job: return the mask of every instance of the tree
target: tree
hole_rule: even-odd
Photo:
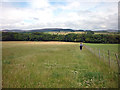
[[[88,33],[89,35],[94,34],[94,31],[87,31],[87,35]]]

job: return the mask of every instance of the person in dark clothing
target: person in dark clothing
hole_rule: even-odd
[[[81,41],[80,46],[80,50],[82,50],[83,45]]]

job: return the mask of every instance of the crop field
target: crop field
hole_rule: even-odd
[[[97,57],[89,51],[88,51],[84,46],[82,51],[79,50],[79,43],[65,42],[36,42],[16,41],[14,42],[12,41],[8,42],[2,42],[2,77],[3,81],[2,82],[3,88],[117,88],[118,86],[118,71],[113,68],[109,68],[104,62],[100,61],[98,57]],[[114,48],[114,44],[113,47],[111,48]],[[115,51],[116,52],[117,48]]]

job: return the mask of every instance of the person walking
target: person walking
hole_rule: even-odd
[[[81,41],[80,46],[80,50],[82,50],[83,45]]]

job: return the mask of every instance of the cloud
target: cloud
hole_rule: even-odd
[[[24,6],[26,7],[21,7],[15,6],[15,3],[11,2],[8,0],[5,3],[5,0],[3,0],[2,7],[0,10],[0,12],[3,14],[0,14],[0,28],[3,29],[25,29],[44,28],[48,27],[55,28],[53,27],[62,28],[83,29],[94,29],[92,30],[99,29],[117,29],[118,11],[117,13],[118,6],[117,2],[104,2],[101,0],[101,2],[96,1],[98,0],[91,2],[82,2],[79,0],[71,1],[73,0],[67,1],[69,0],[64,0],[64,2],[60,3],[62,1],[57,1],[51,0],[54,2],[50,2],[50,0],[29,0],[31,1],[26,0],[22,3],[18,2],[15,0],[13,1],[16,2],[20,5]]]
[[[52,2],[71,2],[75,1],[84,2],[119,2],[119,0],[49,0]],[[2,2],[31,2],[32,0],[2,0]],[[35,1],[37,0],[34,0]]]

